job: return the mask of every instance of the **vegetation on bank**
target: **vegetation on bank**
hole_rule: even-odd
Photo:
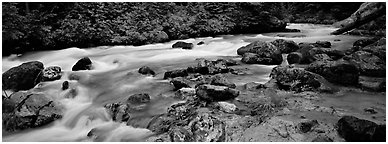
[[[250,33],[259,33],[283,30],[286,22],[320,23],[329,24],[344,19],[353,13],[358,8],[361,3],[241,3],[236,3],[232,2],[226,3],[143,3],[138,2],[136,3],[3,3],[2,10],[3,26],[2,24],[3,44],[3,55],[7,55],[13,53],[23,53],[28,51],[60,49],[71,47],[89,47],[101,45],[139,45],[193,37],[213,36],[223,34]]]

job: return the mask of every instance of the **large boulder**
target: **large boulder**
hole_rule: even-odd
[[[278,66],[272,69],[270,76],[273,79],[269,81],[275,81],[271,83],[276,83],[277,86],[266,86],[269,87],[277,87],[281,89],[290,90],[298,92],[309,91],[328,91],[331,89],[328,89],[326,83],[327,83],[323,77],[314,73],[307,71],[302,68],[296,68],[292,66],[288,65],[290,66]]]
[[[350,116],[344,116],[338,121],[337,125],[338,129],[337,130],[339,135],[349,142],[385,142],[386,140],[386,130],[385,125],[379,125],[371,121],[366,120],[357,118],[358,117]]]
[[[42,81],[52,81],[60,79],[62,75],[61,71],[61,67],[57,66],[52,66],[45,68],[43,71]]]
[[[3,100],[3,106],[8,104],[8,109],[4,111],[4,109],[2,114],[3,118],[3,130],[10,131],[24,130],[25,129],[38,127],[46,125],[58,119],[62,118],[63,112],[63,108],[60,104],[49,97],[42,93],[20,91],[13,94],[7,100]]]
[[[294,41],[281,39],[278,39],[271,42],[271,43],[279,49],[281,53],[289,53],[294,52],[299,49],[299,47]]]
[[[180,41],[177,42],[172,45],[172,48],[178,48],[187,49],[191,49],[195,46],[191,43],[188,43]]]
[[[20,65],[12,68],[3,73],[2,78],[2,86],[3,90],[11,90],[16,91],[23,90],[27,90],[32,88],[42,80],[43,72],[42,70],[44,69],[43,63],[42,63],[38,61],[33,61],[29,62],[23,63]]]
[[[303,58],[302,54],[299,52],[291,52],[291,53],[287,55],[287,62],[290,64],[297,64],[301,63],[301,62]]]
[[[258,41],[253,42],[250,44],[246,46],[244,46],[238,49],[237,52],[238,55],[243,55],[246,53],[252,53],[257,54],[258,59],[259,62],[263,62],[263,64],[269,64],[274,65],[281,64],[283,60],[281,53],[281,52],[277,47],[270,43],[263,41],[258,40]]]
[[[355,65],[360,69],[361,75],[377,77],[385,77],[386,75],[386,70],[385,61],[384,61],[378,57],[368,52],[362,51],[358,51],[354,53],[351,56],[346,58],[349,62]]]
[[[91,70],[92,68],[92,62],[89,57],[85,57],[77,61],[75,65],[72,67],[72,71],[88,70]]]
[[[141,74],[146,75],[155,75],[155,73],[152,69],[147,66],[142,66],[144,67],[139,68],[138,72]]]
[[[188,76],[188,73],[186,69],[181,69],[179,70],[174,70],[165,72],[164,77],[164,79],[171,78],[179,77],[183,77]]]
[[[223,101],[232,99],[236,98],[239,94],[239,91],[235,89],[229,88],[225,86],[217,86],[205,84],[203,85],[201,85],[196,88],[196,94],[199,98],[203,100],[212,102],[213,101]]]
[[[330,82],[335,83],[346,85],[356,85],[358,84],[359,76],[359,70],[356,65],[355,65],[343,60],[339,60],[337,61],[317,61],[313,63],[310,64],[306,69],[306,70],[320,75]]]

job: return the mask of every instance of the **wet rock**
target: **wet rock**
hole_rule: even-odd
[[[359,69],[354,65],[350,63],[343,60],[339,60],[337,61],[317,61],[313,63],[310,64],[306,69],[306,70],[320,75],[330,82],[345,85],[357,85],[359,80]]]
[[[171,83],[174,85],[176,91],[177,90],[178,90],[182,88],[190,88],[190,85],[188,84],[189,82],[183,78],[181,77],[175,77],[177,78],[173,78],[170,82]]]
[[[187,130],[181,127],[174,127],[169,131],[169,135],[172,142],[191,142],[195,141],[193,139],[193,135]]]
[[[333,59],[326,54],[317,54],[313,55],[312,59],[314,60],[312,61],[332,61]]]
[[[60,79],[62,75],[61,71],[61,67],[57,66],[52,66],[45,68],[43,71],[42,81],[52,81]]]
[[[196,44],[198,45],[203,45],[204,43],[205,42],[201,41]]]
[[[309,121],[304,121],[298,124],[297,126],[300,132],[301,131],[302,133],[306,133],[312,130],[313,128],[314,127],[320,124],[318,122],[317,120],[307,120]]]
[[[332,141],[334,140],[326,135],[320,134],[311,141],[313,142],[334,142]]]
[[[344,52],[334,49],[320,48],[313,48],[309,51],[309,55],[308,53],[307,58],[310,58],[310,62],[312,62],[316,60],[312,58],[311,57],[317,54],[325,54],[327,55],[334,60],[337,60],[341,58],[345,55]]]
[[[378,39],[374,38],[363,38],[365,39],[360,39],[354,42],[353,45],[352,49],[355,51],[358,51],[362,48],[371,44],[375,43]]]
[[[195,46],[191,43],[188,43],[180,41],[177,42],[172,45],[172,48],[178,48],[187,49],[191,49]]]
[[[248,64],[255,64],[272,65],[276,65],[281,64],[277,61],[273,61],[275,60],[271,58],[265,58],[265,57],[263,58],[256,54],[252,53],[244,53],[243,55],[243,59],[242,57],[241,62]]]
[[[348,60],[349,62],[357,66],[360,70],[361,75],[377,77],[385,77],[386,75],[385,62],[378,57],[368,52],[364,51],[358,51],[354,53],[348,58]]]
[[[303,58],[302,54],[299,52],[291,52],[291,53],[287,55],[287,60],[289,64],[299,64]]]
[[[164,79],[171,78],[179,77],[183,77],[188,76],[188,73],[186,69],[182,69],[180,70],[174,70],[165,72],[164,77]]]
[[[238,65],[238,62],[234,60],[230,59],[217,59],[216,62],[221,63],[225,63],[227,67],[228,66],[231,66]]]
[[[190,98],[195,96],[195,92],[196,93],[194,88],[182,88],[178,90],[175,93],[175,98],[177,98],[183,100],[188,100]]]
[[[21,130],[43,126],[48,124],[58,119],[62,118],[63,112],[63,107],[59,103],[55,102],[47,96],[42,93],[36,93],[26,91],[28,92],[19,92],[13,93],[8,101],[3,101],[3,105],[11,105],[15,106],[11,113],[11,109],[6,109],[9,111],[3,111],[3,128],[7,131],[14,131]],[[13,103],[7,103],[11,101]]]
[[[92,62],[89,57],[85,57],[77,61],[75,65],[72,67],[72,71],[88,70],[91,70],[92,68]]]
[[[152,69],[147,66],[142,66],[144,67],[139,68],[138,72],[141,74],[146,75],[155,75],[155,73]]]
[[[385,62],[386,58],[386,38],[384,37],[380,39],[374,43],[362,48],[361,50],[364,51],[369,52],[375,55]]]
[[[228,113],[232,113],[232,112],[236,111],[237,107],[237,106],[231,103],[225,102],[217,102],[216,104],[217,108],[218,106],[220,110]]]
[[[281,39],[278,39],[271,42],[271,43],[279,49],[281,53],[289,53],[294,52],[299,49],[299,47],[294,41]]]
[[[230,88],[236,88],[236,85],[235,84],[230,82],[224,75],[220,74],[218,74],[214,75],[211,79],[211,80],[210,84],[213,85],[222,86],[226,86]]]
[[[331,43],[328,41],[318,41],[315,43],[318,47],[329,48],[331,47]]]
[[[254,82],[248,82],[250,83],[246,83],[244,86],[245,89],[248,90],[253,91],[259,89],[264,88],[266,87],[262,84]]]
[[[349,142],[382,142],[386,140],[386,136],[385,125],[379,125],[371,121],[366,120],[357,118],[358,117],[350,116],[344,116],[338,121],[337,125],[338,129],[337,130],[339,135]]]
[[[43,63],[42,63],[38,61],[32,61],[24,63],[23,62],[20,66],[13,67],[2,74],[2,86],[3,90],[11,90],[16,91],[23,90],[27,90],[32,88],[41,81],[43,75],[43,71],[42,71],[44,68]]]
[[[324,85],[324,78],[314,73],[305,70],[301,68],[295,68],[292,66],[278,66],[274,68],[273,68],[270,75],[271,78],[276,80],[276,82],[277,86],[281,89],[296,91],[296,92],[311,91],[321,90]]]
[[[179,103],[171,105],[167,110],[168,115],[174,117],[175,120],[184,120],[190,117],[194,114],[194,112],[197,107],[196,107],[194,102],[186,102],[182,103]]]
[[[146,128],[157,134],[162,134],[160,133],[168,132],[171,127],[174,123],[175,122],[175,118],[170,116],[167,115],[169,114],[160,114],[162,115],[158,115],[154,117],[153,117],[149,124],[148,124]]]
[[[231,71],[233,69],[228,68],[228,63],[226,60],[222,60],[210,61],[203,58],[198,58],[200,59],[195,59],[199,62],[198,63],[196,67],[189,67],[188,66],[187,71],[191,73],[210,74],[213,75],[215,74],[222,73],[227,73]]]
[[[303,64],[307,64],[311,63],[310,56],[311,58],[309,51],[313,48],[315,47],[312,44],[308,43],[300,43],[298,44],[299,48],[297,51],[298,52],[302,54],[302,59],[300,63]]]
[[[105,107],[112,118],[113,121],[120,122],[127,122],[129,120],[130,116],[130,108],[128,104],[118,103],[112,103],[104,106]]]
[[[188,126],[193,134],[193,141],[196,142],[222,142],[226,141],[226,127],[225,123],[207,113],[198,113],[200,114],[196,115],[194,119],[190,122]]]
[[[134,104],[138,104],[151,102],[150,101],[150,96],[146,93],[142,93],[138,94],[135,94],[128,97],[127,102]]]
[[[237,50],[237,54],[239,55],[243,55],[246,53],[252,53],[256,54],[256,58],[257,57],[255,61],[260,64],[267,64],[274,65],[281,64],[283,60],[280,50],[277,47],[270,43],[262,41],[259,40],[259,41],[252,42],[252,43],[246,46],[242,47]]]
[[[199,98],[204,100],[207,101],[222,101],[236,98],[239,94],[239,91],[225,86],[217,86],[205,84],[203,85],[201,85],[196,88],[196,94]]]
[[[68,81],[64,81],[62,84],[62,90],[65,90],[69,88],[69,82]]]

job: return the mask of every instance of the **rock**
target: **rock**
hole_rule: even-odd
[[[225,102],[217,102],[216,104],[217,108],[218,106],[220,110],[228,113],[232,113],[232,112],[236,111],[237,107],[237,106],[231,103]]]
[[[245,89],[248,90],[253,91],[259,89],[264,88],[266,87],[262,84],[254,82],[248,82],[250,83],[246,83],[244,86]]]
[[[282,31],[283,32],[302,32],[298,29],[289,29],[287,28]]]
[[[45,68],[43,71],[42,81],[52,81],[60,79],[62,75],[61,71],[61,67],[57,66],[52,66]]]
[[[148,124],[146,128],[157,134],[164,133],[164,132],[168,132],[172,125],[174,124],[175,118],[171,116],[168,116],[168,114],[160,114],[162,115],[158,115],[154,117],[153,117],[149,124]]]
[[[41,81],[43,74],[42,70],[44,69],[43,63],[42,63],[38,61],[31,61],[29,62],[23,63],[19,66],[13,67],[2,74],[2,86],[3,90],[11,90],[16,91],[23,90],[27,90],[32,88]]]
[[[361,48],[362,52],[363,51],[369,52],[375,55],[385,62],[386,56],[386,38],[384,37],[374,43],[365,47]]]
[[[272,61],[274,60],[271,58],[260,58],[260,56],[256,54],[252,53],[244,53],[243,58],[242,57],[241,62],[248,64],[257,64],[272,65],[276,65],[281,64],[276,61]]]
[[[326,54],[317,54],[313,55],[312,59],[314,60],[312,61],[333,61],[333,59]]]
[[[15,106],[12,112],[7,113],[7,111],[3,111],[3,128],[7,131],[14,131],[21,130],[43,126],[48,124],[58,119],[62,118],[63,112],[63,107],[58,103],[54,101],[44,94],[42,93],[37,93],[26,91],[28,92],[19,92],[13,93],[8,101],[3,101],[3,105],[13,105]],[[10,108],[6,110],[11,111]],[[11,101],[13,103],[7,103]]]
[[[15,110],[16,104],[12,99],[3,97],[2,100],[2,112],[5,113],[11,113]]]
[[[217,59],[216,62],[219,63],[223,63],[227,65],[225,66],[231,66],[238,65],[238,62],[234,60],[230,59]]]
[[[180,70],[174,70],[165,72],[164,77],[164,79],[171,78],[179,77],[183,77],[188,76],[188,73],[186,69],[182,69]]]
[[[207,74],[211,74],[226,73],[230,72],[231,70],[227,65],[227,61],[222,60],[210,61],[203,58],[198,58],[200,59],[195,59],[199,62],[198,63],[196,67],[188,67],[187,70],[188,72],[193,73]]]
[[[146,93],[141,93],[139,94],[135,94],[128,97],[127,102],[134,104],[148,103],[151,100],[149,95]]]
[[[222,101],[236,98],[239,94],[239,91],[225,86],[217,86],[205,84],[203,85],[201,85],[196,88],[196,95],[201,99],[207,101]]]
[[[142,66],[144,67],[139,68],[138,72],[141,74],[146,75],[155,75],[155,73],[152,69],[147,66]]]
[[[168,132],[170,137],[170,138],[172,142],[192,142],[194,141],[193,138],[192,134],[185,129],[181,127],[174,127]]]
[[[341,39],[334,39],[334,41],[341,41]]]
[[[175,77],[177,78],[173,78],[170,82],[171,83],[174,85],[176,91],[177,90],[178,90],[182,88],[190,88],[190,85],[189,85],[187,80],[186,80],[181,77]]]
[[[351,63],[357,66],[360,70],[361,75],[376,77],[385,77],[386,75],[385,62],[378,57],[368,52],[362,51],[358,51],[354,53],[348,59],[348,61]]]
[[[72,71],[88,70],[91,70],[92,68],[92,62],[89,57],[85,57],[77,61],[75,65],[72,67]]]
[[[178,90],[175,93],[175,98],[177,98],[183,100],[188,100],[190,98],[195,97],[195,95],[196,93],[194,88],[182,88]]]
[[[306,69],[306,70],[320,75],[330,82],[345,85],[357,85],[359,80],[359,69],[354,65],[346,61],[342,60],[337,60],[339,61],[317,61],[313,63],[310,64]]]
[[[218,74],[214,75],[211,79],[211,80],[210,84],[213,85],[222,86],[226,86],[230,88],[236,88],[236,85],[235,84],[230,82],[231,81],[228,81],[224,75],[221,74]]]
[[[64,81],[62,84],[62,90],[65,90],[69,88],[69,82],[68,81]]]
[[[113,121],[120,122],[127,122],[129,120],[130,116],[130,106],[129,108],[128,104],[118,103],[111,103],[113,104],[108,104],[103,107],[105,107],[112,118]]]
[[[300,132],[301,131],[302,133],[306,133],[312,130],[312,128],[320,124],[318,122],[317,120],[307,120],[309,121],[304,121],[298,124],[297,126]]]
[[[204,41],[201,41],[196,44],[198,45],[203,45],[204,43]]]
[[[354,42],[353,45],[353,49],[356,51],[360,50],[362,48],[371,44],[375,43],[378,39],[374,38],[362,38],[364,39],[360,39]]]
[[[291,53],[287,55],[287,60],[289,64],[299,64],[303,58],[302,54],[299,52],[291,52]]]
[[[299,48],[299,47],[294,41],[281,39],[278,39],[271,42],[271,43],[279,49],[281,53],[289,53],[297,51]]]
[[[381,142],[386,141],[386,136],[385,125],[379,125],[371,121],[366,120],[357,118],[358,117],[350,116],[344,116],[338,121],[337,125],[338,129],[337,130],[339,135],[349,142]]]
[[[364,110],[366,113],[375,114],[378,112],[372,107],[368,107],[370,108],[364,108]]]
[[[207,113],[200,113],[195,116],[193,120],[191,120],[188,126],[193,134],[193,141],[196,142],[222,142],[226,141],[226,127],[225,123]]]
[[[370,78],[364,77],[360,77],[359,80],[359,84],[362,90],[376,92],[384,92],[386,89],[386,82],[385,78],[377,78],[379,79],[375,78],[376,79],[369,77]]]
[[[303,64],[307,64],[311,63],[311,60],[309,58],[311,57],[309,51],[313,48],[315,47],[312,44],[308,43],[299,43],[299,49],[296,51],[302,54],[302,59],[300,63]]]
[[[312,142],[333,142],[333,139],[331,138],[326,135],[319,134],[319,135],[312,140]]]
[[[188,43],[180,41],[177,42],[172,45],[172,48],[178,48],[187,49],[191,49],[195,46],[191,43]]]
[[[325,54],[327,55],[334,60],[337,60],[343,57],[344,56],[345,56],[344,52],[334,49],[322,48],[311,48],[313,49],[309,50],[309,55],[308,53],[307,58],[309,58],[312,60],[309,61],[312,62],[316,60],[310,58],[313,56],[317,54]]]
[[[257,55],[257,59],[256,61],[260,63],[265,64],[277,65],[282,63],[283,59],[280,51],[277,47],[270,43],[262,41],[259,40],[259,41],[252,42],[252,43],[246,46],[244,46],[238,49],[237,52],[238,55],[243,55],[246,53],[253,53]]]
[[[328,41],[316,41],[316,43],[315,43],[318,47],[329,48],[331,47],[331,43]]]
[[[295,68],[292,66],[278,66],[274,68],[273,68],[271,72],[270,77],[275,80],[271,83],[275,82],[278,88],[286,90],[290,90],[298,92],[324,90],[322,89],[326,86],[324,78],[314,73],[305,70],[301,68]]]

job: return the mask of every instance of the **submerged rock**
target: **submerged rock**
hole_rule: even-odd
[[[271,42],[271,43],[279,49],[281,53],[289,53],[294,52],[299,49],[299,47],[294,41],[281,39],[278,39]]]
[[[50,66],[52,67],[48,67],[43,70],[42,82],[43,81],[52,81],[60,79],[62,75],[61,71],[61,67],[57,66]]]
[[[38,61],[31,61],[29,62],[23,63],[19,66],[13,67],[2,74],[2,86],[3,90],[11,90],[16,91],[23,90],[27,90],[32,88],[42,80],[43,72],[42,70],[44,69],[43,63],[42,63]]]
[[[187,49],[191,49],[195,46],[191,43],[188,43],[180,41],[177,42],[172,45],[172,48],[178,48]]]
[[[349,142],[381,142],[386,141],[386,130],[385,125],[379,125],[371,121],[366,120],[357,118],[358,117],[350,116],[344,116],[338,121],[337,125],[338,129],[337,130],[339,135]]]
[[[171,78],[179,77],[183,77],[188,76],[188,73],[186,69],[182,69],[180,70],[174,70],[165,72],[164,77],[164,79]]]
[[[255,58],[253,59],[256,63],[261,64],[265,64],[274,65],[281,64],[283,60],[281,53],[281,52],[277,47],[270,43],[262,41],[259,40],[259,41],[252,42],[252,43],[246,46],[244,46],[238,49],[237,52],[238,55],[243,55],[246,53],[251,53],[256,54]]]
[[[89,57],[85,57],[77,61],[75,65],[72,67],[72,71],[88,70],[91,70],[92,68],[92,62]]]
[[[343,60],[340,60],[336,61],[317,61],[313,63],[310,64],[306,69],[306,70],[320,75],[330,82],[335,83],[346,85],[357,85],[359,80],[359,69],[354,65],[350,63]]]
[[[62,118],[63,112],[63,107],[58,103],[54,101],[44,94],[43,93],[25,92],[17,92],[12,94],[9,99],[3,101],[3,106],[6,105],[13,106],[13,110],[9,108],[3,111],[3,128],[7,131],[14,131],[21,130],[43,126],[48,124],[58,119]]]
[[[127,102],[134,104],[148,103],[151,100],[149,95],[146,93],[141,93],[139,94],[135,94],[128,97]]]
[[[196,88],[196,94],[199,98],[204,100],[207,101],[222,101],[236,98],[239,94],[239,91],[225,86],[217,86],[205,84],[203,85],[201,85]]]
[[[139,68],[138,72],[141,74],[146,75],[155,75],[155,73],[152,69],[147,66],[142,66],[144,67]]]

